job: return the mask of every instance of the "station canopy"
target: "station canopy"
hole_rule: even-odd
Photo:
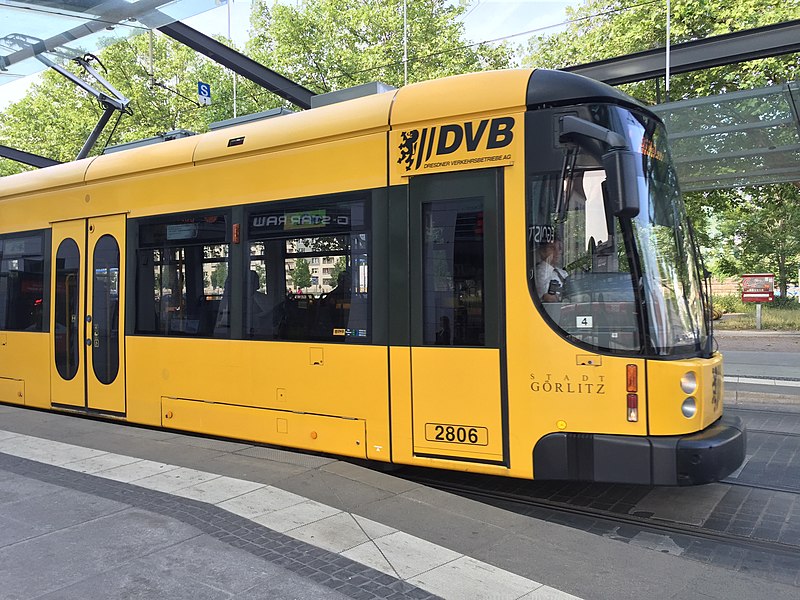
[[[51,60],[60,61],[95,52],[124,38],[143,33],[155,28],[191,17],[225,3],[219,0],[0,0],[0,86],[45,69],[45,65],[35,57],[42,55]]]
[[[686,191],[695,191],[800,181],[800,81],[758,89],[733,92],[720,95],[663,104],[652,107],[665,122],[682,189]]]
[[[800,81],[764,88],[658,105],[652,108],[665,120],[683,190],[690,191],[717,189],[784,182],[800,182]],[[182,25],[177,22],[225,4],[227,0],[0,0],[0,86],[43,70],[48,62],[62,63],[95,52],[122,39],[161,27]],[[279,88],[298,85],[282,77]],[[200,45],[216,43],[208,37]],[[779,47],[773,54],[782,52],[786,49],[776,42]]]

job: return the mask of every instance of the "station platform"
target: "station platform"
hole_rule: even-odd
[[[796,598],[799,588],[677,556],[657,547],[647,548],[515,513],[337,459],[10,406],[0,404],[0,599],[214,598],[329,599],[410,598],[564,600],[572,598],[652,598],[697,599]]]

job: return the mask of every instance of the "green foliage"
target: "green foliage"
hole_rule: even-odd
[[[295,263],[295,267],[291,274],[292,279],[295,289],[302,289],[310,286],[312,282],[311,274],[308,260],[302,258],[298,258]]]
[[[339,281],[339,275],[347,269],[347,265],[346,260],[344,256],[340,256],[336,261],[333,266],[331,273],[331,281],[333,285],[337,285]]]
[[[762,329],[773,330],[800,331],[800,309],[785,307],[776,307],[771,302],[762,306]],[[715,322],[715,328],[726,330],[746,330],[755,328],[755,305],[743,314],[727,316],[721,320]]]
[[[788,282],[794,279],[800,267],[800,237],[796,232],[800,231],[800,189],[790,184],[745,189],[739,192],[738,201],[728,209],[718,213],[717,220],[718,233],[711,235],[713,247],[709,252],[711,266],[717,272],[729,275],[739,275],[743,273],[775,272],[777,285],[782,296],[786,296]]]
[[[103,74],[130,102],[131,115],[123,115],[112,135],[112,124],[106,128],[92,154],[100,153],[106,143],[113,144],[145,138],[176,129],[186,129],[198,132],[207,131],[208,123],[232,117],[232,75],[223,68],[183,45],[159,34],[153,34],[153,61],[151,74],[150,51],[150,35],[146,34],[121,41],[102,50],[98,56],[107,70]],[[0,114],[0,143],[62,161],[73,160],[104,111],[98,102],[55,71],[46,71],[25,97]],[[237,102],[240,114],[267,109],[278,105],[277,101],[252,84],[239,78]],[[211,83],[214,102],[210,107],[199,107],[196,101],[197,81]],[[0,165],[0,176],[22,171],[26,167],[4,160]],[[71,71],[81,74],[76,66],[68,65]]]
[[[666,42],[666,4],[661,0],[632,3],[615,0],[587,0],[584,4],[566,9],[570,24],[556,35],[534,37],[529,41],[522,64],[533,67],[558,68],[664,47]],[[800,4],[783,0],[743,0],[739,2],[724,0],[672,0],[671,5],[671,43],[675,44],[800,18]],[[675,100],[705,96],[742,89],[749,89],[797,79],[800,71],[796,54],[776,57],[672,76],[670,84],[670,100]],[[623,90],[646,102],[661,102],[665,101],[663,81],[653,80],[626,85]]]
[[[782,297],[775,297],[773,301],[770,304],[771,307],[789,310],[795,310],[800,311],[800,303],[796,297],[780,296]]]
[[[251,17],[252,37],[247,47],[255,58],[286,76],[316,92],[321,93],[378,80],[398,87],[404,84],[403,0],[362,0],[355,2],[344,0],[305,0],[295,3],[274,3],[270,0],[254,0]],[[463,23],[457,19],[467,8],[462,4],[454,4],[445,0],[416,0],[407,4],[408,40],[408,83],[468,72],[509,67],[511,60],[511,49],[505,45],[494,47],[483,44],[472,46],[463,36]]]
[[[228,267],[226,262],[220,262],[215,265],[211,273],[211,279],[210,283],[213,288],[224,288],[225,282],[227,278],[228,274]]]
[[[714,295],[712,299],[713,308],[718,309],[727,314],[732,313],[746,312],[745,302],[743,303],[739,294],[722,294],[720,295]]]

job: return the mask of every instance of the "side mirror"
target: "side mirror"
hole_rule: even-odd
[[[603,166],[606,172],[606,184],[609,195],[610,207],[614,215],[623,218],[635,218],[639,213],[639,194],[637,182],[637,170],[636,161],[639,160],[634,152],[627,150],[613,150],[602,157]]]

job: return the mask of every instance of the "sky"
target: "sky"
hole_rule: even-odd
[[[524,43],[526,36],[522,33],[555,31],[565,18],[565,10],[567,6],[580,4],[582,0],[475,0],[463,17],[466,37],[474,42],[491,41],[516,36],[510,39],[511,44]],[[251,0],[231,0],[228,6],[221,0],[217,0],[220,6],[184,21],[190,26],[209,35],[227,35],[230,27],[231,36],[240,47],[246,42],[251,4]],[[30,85],[36,80],[36,75],[0,86],[0,110],[23,96]],[[230,26],[228,19],[230,12]]]

